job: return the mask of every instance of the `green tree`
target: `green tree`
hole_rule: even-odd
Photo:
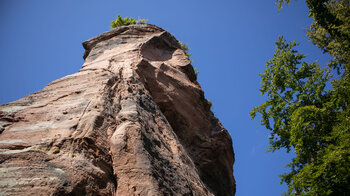
[[[146,24],[148,20],[146,19],[142,19],[138,18],[138,20],[135,20],[135,19],[131,17],[128,17],[122,18],[119,13],[115,21],[113,19],[111,22],[111,29],[121,26],[125,26],[133,24]]]
[[[299,53],[295,48],[298,44],[294,41],[289,43],[281,36],[276,43],[276,48],[273,58],[266,63],[266,70],[260,75],[262,79],[260,91],[268,97],[266,102],[252,110],[250,114],[253,119],[258,112],[262,114],[262,125],[271,130],[270,145],[270,150],[274,151],[283,148],[295,151],[296,157],[287,165],[292,170],[288,173],[281,175],[281,180],[288,184],[289,189],[288,194],[295,195],[350,195],[350,112],[349,103],[350,99],[349,48],[349,40],[350,9],[349,2],[344,0],[305,0],[310,10],[309,16],[315,19],[307,34],[312,42],[326,53],[330,54],[333,58],[328,65],[323,68],[315,62],[309,63],[302,60],[306,57]],[[280,9],[283,4],[288,4],[290,0],[276,0]],[[331,70],[337,70],[338,77],[332,77]],[[327,85],[331,86],[330,90],[326,90]]]
[[[337,69],[345,65],[345,66],[349,67],[350,61],[350,0],[306,0],[307,5],[309,8],[309,17],[313,18],[314,22],[311,24],[310,28],[307,33],[311,41],[326,53],[328,53],[335,58],[330,62],[330,66]],[[276,0],[280,10],[283,4],[289,4],[290,0]]]

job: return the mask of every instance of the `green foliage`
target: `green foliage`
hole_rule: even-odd
[[[308,5],[310,9],[309,15],[315,19],[307,33],[311,41],[325,52],[330,54],[334,58],[329,65],[339,70],[342,66],[347,66],[349,70],[350,62],[350,2],[347,0],[337,0],[323,1],[317,0],[308,0]]]
[[[199,72],[197,68],[194,68],[195,75],[198,76],[199,74]]]
[[[136,24],[147,24],[148,20],[149,19],[143,19],[139,17],[138,16],[138,21],[137,19]]]
[[[319,68],[318,64],[314,63],[310,64],[302,61],[305,56],[297,52],[293,47],[297,46],[296,41],[287,43],[281,36],[276,43],[276,49],[273,59],[267,62],[265,72],[259,76],[262,78],[260,91],[268,96],[268,101],[258,107],[254,107],[250,115],[254,118],[257,111],[263,115],[262,124],[268,129],[273,131],[270,139],[271,147],[273,151],[280,148],[286,148],[290,150],[292,137],[291,130],[295,125],[291,123],[294,112],[299,111],[300,108],[307,107],[313,104],[319,103],[325,94],[325,83],[329,78],[329,72]],[[271,117],[273,121],[273,126],[270,122]],[[293,119],[298,119],[295,115]]]
[[[189,53],[189,49],[190,50],[187,43],[183,44],[183,43],[179,41],[180,47],[185,53],[185,54],[189,59],[192,64],[194,62],[190,59],[191,53]],[[197,68],[194,68],[194,70],[197,77],[199,73],[199,72]]]
[[[307,33],[311,41],[326,53],[328,53],[335,58],[328,64],[339,71],[341,67],[345,66],[349,67],[350,61],[350,0],[306,0],[307,5],[309,8],[309,16],[315,20],[310,27]],[[276,0],[279,9],[281,9],[283,4],[289,4],[291,0]]]
[[[297,156],[287,165],[292,170],[288,173],[281,175],[282,182],[287,183],[289,188],[288,195],[346,195],[350,193],[350,102],[350,76],[349,72],[350,52],[349,40],[350,32],[350,8],[349,1],[343,0],[305,0],[310,10],[309,16],[315,19],[307,33],[311,41],[326,53],[330,54],[333,58],[326,68],[321,68],[316,62],[310,63],[303,61],[305,56],[299,53],[295,48],[298,44],[294,41],[289,43],[281,36],[276,43],[276,48],[273,58],[266,63],[266,70],[260,75],[262,79],[260,91],[267,96],[267,101],[258,107],[254,107],[250,114],[253,119],[257,113],[262,114],[261,124],[271,131],[270,144],[270,150],[274,151],[284,147],[288,152],[293,149]],[[290,0],[276,0],[280,9],[283,3],[289,4]],[[338,77],[334,77],[329,73],[333,70],[337,70]],[[331,86],[330,90],[326,90],[326,85]]]
[[[136,23],[135,19],[127,17],[123,18],[118,14],[118,15],[115,21],[112,20],[111,23],[111,29],[121,26],[124,26],[132,24],[136,24]]]
[[[189,51],[188,43],[187,45],[187,43],[183,44],[182,42],[179,42],[181,49],[185,52],[186,56],[188,56],[189,59],[191,55],[188,51]]]
[[[290,1],[291,0],[276,0],[277,5],[278,7],[278,11],[279,11],[284,7],[281,5],[285,4],[289,5]]]
[[[142,19],[138,18],[137,22],[134,18],[129,17],[131,18],[127,17],[123,18],[118,14],[118,15],[115,21],[112,20],[111,23],[111,29],[121,26],[125,26],[133,24],[146,24],[148,20],[146,19]]]
[[[262,125],[271,130],[270,145],[270,150],[274,151],[285,147],[288,151],[294,148],[296,156],[288,166],[291,168],[291,172],[287,174],[281,175],[282,181],[289,185],[289,193],[295,195],[326,195],[343,193],[349,191],[350,173],[350,111],[349,107],[350,95],[350,80],[347,72],[338,80],[332,82],[333,90],[325,90],[325,86],[331,77],[330,73],[330,69],[321,69],[319,65],[315,63],[308,63],[302,60],[305,56],[297,52],[294,47],[298,45],[294,42],[287,43],[281,36],[276,43],[276,48],[274,56],[271,60],[267,62],[265,72],[259,76],[262,78],[260,91],[268,97],[267,101],[261,105],[253,109],[250,114],[254,118],[257,112],[262,114]]]

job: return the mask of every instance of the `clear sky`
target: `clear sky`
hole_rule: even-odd
[[[115,19],[119,12],[122,16],[139,17],[149,19],[148,23],[154,24],[167,30],[183,43],[188,43],[193,64],[200,72],[198,80],[205,92],[205,97],[213,102],[212,110],[229,132],[233,140],[236,161],[234,167],[234,174],[237,185],[237,196],[270,196],[279,195],[287,189],[287,185],[281,185],[278,175],[287,170],[283,167],[294,156],[281,151],[267,154],[269,131],[260,125],[259,119],[251,120],[249,114],[252,107],[261,104],[265,99],[259,93],[260,79],[258,74],[263,72],[265,68],[265,62],[273,56],[274,48],[274,42],[278,39],[278,35],[283,35],[289,40],[296,40],[302,44],[298,47],[301,52],[310,56],[309,60],[319,59],[319,63],[324,63],[326,59],[319,50],[308,41],[305,33],[311,22],[304,0],[292,3],[291,7],[286,7],[279,13],[274,0],[221,0],[211,1],[203,0],[199,1],[179,0],[175,1],[145,0],[122,1],[116,0],[62,0],[58,1],[46,0],[0,0],[0,104],[13,101],[41,89],[52,81],[78,71],[83,63],[83,51],[82,42],[109,30],[111,20]]]

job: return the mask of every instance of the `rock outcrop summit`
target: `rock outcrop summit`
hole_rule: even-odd
[[[43,89],[16,101],[0,106],[0,195],[151,195],[215,195],[222,196],[235,194],[235,181],[233,175],[234,154],[230,135],[213,114],[201,88],[196,80],[196,76],[190,61],[175,38],[168,32],[156,26],[144,24],[119,27],[104,33],[83,43],[86,50],[84,56],[85,62],[79,72],[61,78],[50,83]]]

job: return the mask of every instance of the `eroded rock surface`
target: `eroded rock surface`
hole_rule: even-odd
[[[105,33],[83,43],[86,50],[84,57],[86,61],[79,72],[62,78],[52,82],[43,89],[19,100],[0,106],[0,195],[156,195],[235,195],[235,183],[232,169],[234,158],[231,139],[228,133],[212,113],[202,90],[196,80],[196,76],[188,59],[173,36],[159,27],[151,25],[132,25],[125,27],[121,27]]]

